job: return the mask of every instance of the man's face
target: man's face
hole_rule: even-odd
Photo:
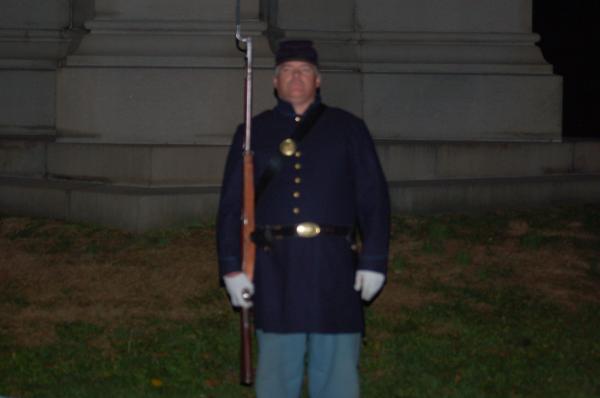
[[[278,72],[273,78],[273,84],[278,94],[281,99],[289,102],[293,105],[309,105],[315,98],[317,89],[320,87],[320,77],[315,66],[310,63],[302,61],[288,61],[279,65]]]

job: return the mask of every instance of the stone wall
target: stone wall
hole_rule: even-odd
[[[31,214],[103,223],[137,231],[214,217],[225,154],[235,126],[243,120],[243,56],[234,46],[235,0],[4,0],[0,24],[0,208],[11,214]],[[271,87],[273,49],[282,38],[307,38],[313,40],[321,54],[324,102],[348,109],[366,120],[378,145],[396,211],[428,211],[499,206],[510,204],[539,204],[545,201],[598,199],[597,184],[599,171],[593,157],[595,144],[560,144],[562,83],[534,44],[540,38],[531,32],[531,0],[303,0],[241,0],[243,34],[252,36],[255,44],[255,113],[274,105]]]

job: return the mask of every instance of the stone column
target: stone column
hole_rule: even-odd
[[[212,219],[216,210],[220,181],[228,146],[236,126],[243,121],[244,75],[243,55],[235,47],[235,0],[95,0],[93,18],[84,23],[89,32],[65,61],[57,76],[57,142],[48,147],[47,162],[48,176],[56,180],[85,183],[72,188],[68,202],[68,218],[121,226],[133,230],[201,219]],[[272,56],[264,31],[267,25],[259,20],[260,0],[243,0],[241,13],[243,34],[253,36],[255,48],[255,85],[260,86],[270,85]],[[274,102],[269,90],[256,90],[255,108],[258,112]]]
[[[55,130],[55,72],[58,60],[65,56],[71,40],[68,30],[71,25],[69,0],[49,0],[41,2],[32,0],[4,0],[0,17],[0,86],[0,136],[53,135]],[[37,12],[31,12],[35,8]]]
[[[544,60],[536,43],[540,38],[531,31],[531,0],[309,0],[294,2],[274,0],[269,11],[275,37],[305,37],[315,41],[321,53],[325,72],[324,97],[331,103],[346,106],[365,118],[378,138],[413,140],[550,141],[560,141],[561,135],[562,79],[552,73],[552,67]]]
[[[90,31],[74,54],[68,57],[58,76],[58,126],[60,142],[144,144],[201,144],[228,141],[237,123],[242,120],[243,78],[243,55],[235,47],[235,0],[95,0],[95,18],[85,24]],[[257,86],[263,83],[269,74],[260,71],[272,63],[267,41],[262,34],[266,27],[259,19],[259,1],[242,1],[243,34],[254,36]],[[257,110],[272,101],[269,95],[257,90]]]
[[[48,0],[44,1],[24,0],[3,0],[0,12],[0,79],[0,176],[40,176],[45,174],[45,142],[53,140],[55,135],[56,71],[59,61],[66,55],[73,40],[77,36],[72,29],[73,22],[69,0]]]

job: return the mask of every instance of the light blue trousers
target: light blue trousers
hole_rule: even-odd
[[[304,374],[304,366],[307,362],[308,389],[310,398],[359,398],[359,390],[358,366],[361,338],[361,333],[341,334],[334,334],[296,333],[290,334],[268,333],[257,330],[258,352],[258,366],[256,376],[256,386],[257,398],[296,398],[300,396]]]

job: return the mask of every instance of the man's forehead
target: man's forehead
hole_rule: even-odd
[[[306,61],[300,60],[290,60],[282,63],[277,66],[281,68],[286,67],[302,67],[317,68],[311,63]]]

